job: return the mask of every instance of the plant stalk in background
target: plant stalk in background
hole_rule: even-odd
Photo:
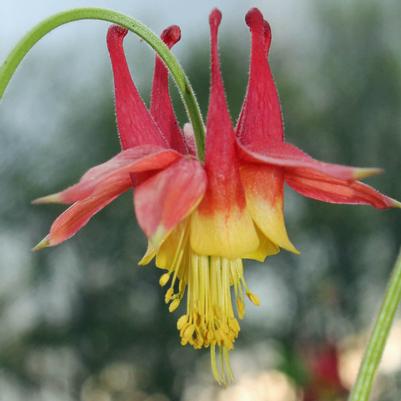
[[[365,352],[355,385],[354,385],[348,401],[368,401],[371,393],[372,388],[377,372],[396,312],[401,300],[401,249],[399,255],[395,264],[382,305],[377,317],[368,343]]]

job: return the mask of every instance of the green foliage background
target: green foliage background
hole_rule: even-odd
[[[103,400],[106,393],[114,400],[185,400],[188,387],[198,384],[210,386],[207,354],[180,347],[175,325],[176,317],[169,314],[158,286],[159,271],[153,267],[139,268],[135,265],[146,247],[144,237],[135,223],[131,194],[126,194],[101,213],[75,237],[60,247],[32,255],[29,250],[47,231],[53,219],[63,209],[58,206],[34,207],[29,204],[31,199],[54,192],[75,182],[86,169],[109,158],[119,150],[113,107],[111,72],[106,57],[103,70],[82,88],[68,66],[70,54],[52,55],[45,61],[34,54],[26,62],[24,72],[11,87],[0,109],[0,400]],[[368,327],[381,298],[401,237],[401,216],[398,210],[382,212],[370,208],[330,205],[304,199],[288,191],[285,206],[290,237],[303,253],[298,257],[283,252],[263,265],[248,265],[247,274],[264,306],[258,310],[248,310],[234,356],[234,368],[251,359],[257,369],[280,368],[301,385],[307,380],[301,348],[305,345],[335,342]],[[384,192],[400,200],[401,94],[400,2],[320,3],[316,1],[313,8],[318,24],[319,47],[315,48],[313,42],[290,48],[273,46],[271,59],[283,106],[287,139],[318,158],[339,163],[385,167],[386,174],[368,181]],[[247,78],[248,42],[227,27],[221,45],[223,71],[233,118],[239,113]],[[207,36],[196,39],[183,62],[200,101],[202,110],[206,112],[209,84]],[[133,38],[128,46],[137,47],[138,62],[132,57],[133,71],[142,70],[139,81],[145,99],[149,92],[151,55]],[[385,380],[387,390],[376,395],[377,400],[399,400],[401,376],[400,372]],[[63,69],[54,69],[52,57],[62,57]],[[176,97],[177,112],[182,123],[186,120]],[[55,118],[46,114],[47,106],[55,113]],[[269,358],[272,348],[279,357]]]

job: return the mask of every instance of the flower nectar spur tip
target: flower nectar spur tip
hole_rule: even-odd
[[[47,236],[39,242],[36,246],[32,248],[32,251],[35,252],[42,250],[50,246],[50,243],[49,236]]]
[[[220,25],[222,18],[222,14],[220,10],[218,8],[214,8],[210,14],[209,17],[209,21],[210,25],[213,25],[218,27]]]
[[[167,28],[162,32],[161,37],[165,44],[170,48],[179,41],[180,41],[181,37],[181,31],[180,27],[176,25],[172,25]]]
[[[255,24],[262,24],[260,25],[264,27],[264,21],[263,16],[259,9],[257,8],[251,8],[247,13],[245,17],[246,24],[250,27],[254,25]]]

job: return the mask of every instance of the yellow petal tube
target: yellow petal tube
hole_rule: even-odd
[[[241,166],[241,179],[245,190],[247,209],[253,220],[262,233],[271,241],[279,247],[294,253],[299,254],[299,252],[289,239],[285,225],[283,211],[283,174],[280,170],[270,166],[264,166],[253,164],[245,164]]]
[[[139,262],[138,263],[139,266],[144,266],[151,262],[156,255],[156,251],[154,247],[152,246],[150,242],[148,242],[148,244],[146,252]]]
[[[182,264],[183,254],[187,249],[187,245],[189,233],[188,234],[187,224],[186,220],[179,225],[175,229],[161,246],[159,251],[156,257],[156,266],[163,269],[171,270],[175,270],[176,266]]]
[[[241,257],[245,254],[251,253],[257,250],[259,246],[259,239],[253,222],[247,210],[240,210],[237,208],[231,208],[231,210],[223,211],[217,211],[212,214],[205,214],[197,210],[191,215],[191,231],[190,235],[191,247],[198,255],[223,256],[230,259]]]
[[[257,228],[256,230],[259,238],[259,247],[254,251],[243,255],[242,258],[255,260],[260,262],[264,262],[267,257],[274,255],[280,252],[280,248],[276,244],[271,241]]]

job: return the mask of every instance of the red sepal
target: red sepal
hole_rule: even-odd
[[[118,163],[116,160],[107,162],[103,165],[99,166],[91,171],[82,182],[77,185],[68,195],[81,196],[86,192],[86,197],[80,199],[71,206],[56,219],[52,225],[49,234],[37,249],[47,246],[54,246],[68,239],[77,233],[82,227],[86,225],[91,218],[121,194],[132,186],[131,178],[130,174],[148,171],[156,171],[167,166],[182,156],[178,152],[171,150],[157,150],[152,154],[148,153],[140,157],[139,154],[141,149],[134,149],[125,152],[137,153],[137,159],[131,163],[125,164],[124,158],[120,156],[123,166],[117,166],[114,171],[109,171],[104,174],[108,168],[107,164],[114,165],[115,168]],[[96,183],[92,189],[90,184],[91,176]],[[82,187],[77,191],[81,183]]]
[[[247,147],[239,143],[239,154],[242,159],[248,162],[259,163],[283,167],[295,174],[300,170],[303,175],[312,174],[318,172],[325,175],[345,180],[354,180],[381,173],[383,170],[376,168],[361,168],[323,162],[316,160],[295,146],[288,143],[280,142],[270,143],[269,147],[261,153],[251,147]]]
[[[308,172],[308,174],[302,174],[302,170],[295,173],[288,171],[285,175],[286,183],[293,189],[302,195],[314,199],[331,203],[369,205],[379,209],[382,209],[401,206],[399,202],[382,194],[373,188],[365,184],[358,181],[347,181],[326,176],[322,174]]]
[[[134,172],[140,173],[162,169],[175,161],[182,156],[176,151],[148,145],[144,145],[122,151],[114,157],[106,162],[96,166],[87,171],[82,177],[78,183],[61,192],[34,200],[33,204],[58,203],[70,204],[88,197],[98,185],[102,185],[103,181],[112,177],[125,177]]]
[[[46,246],[54,246],[59,244],[70,238],[78,232],[82,227],[86,225],[91,218],[120,195],[131,187],[131,181],[129,175],[123,176],[114,176],[102,182],[90,196],[73,204],[55,220],[51,227],[49,234],[46,238]]]
[[[153,246],[157,248],[170,232],[186,217],[191,213],[198,204],[202,198],[206,187],[206,176],[203,168],[197,160],[192,158],[183,158],[147,180],[137,187],[134,192],[134,202],[135,210],[138,222]]]

